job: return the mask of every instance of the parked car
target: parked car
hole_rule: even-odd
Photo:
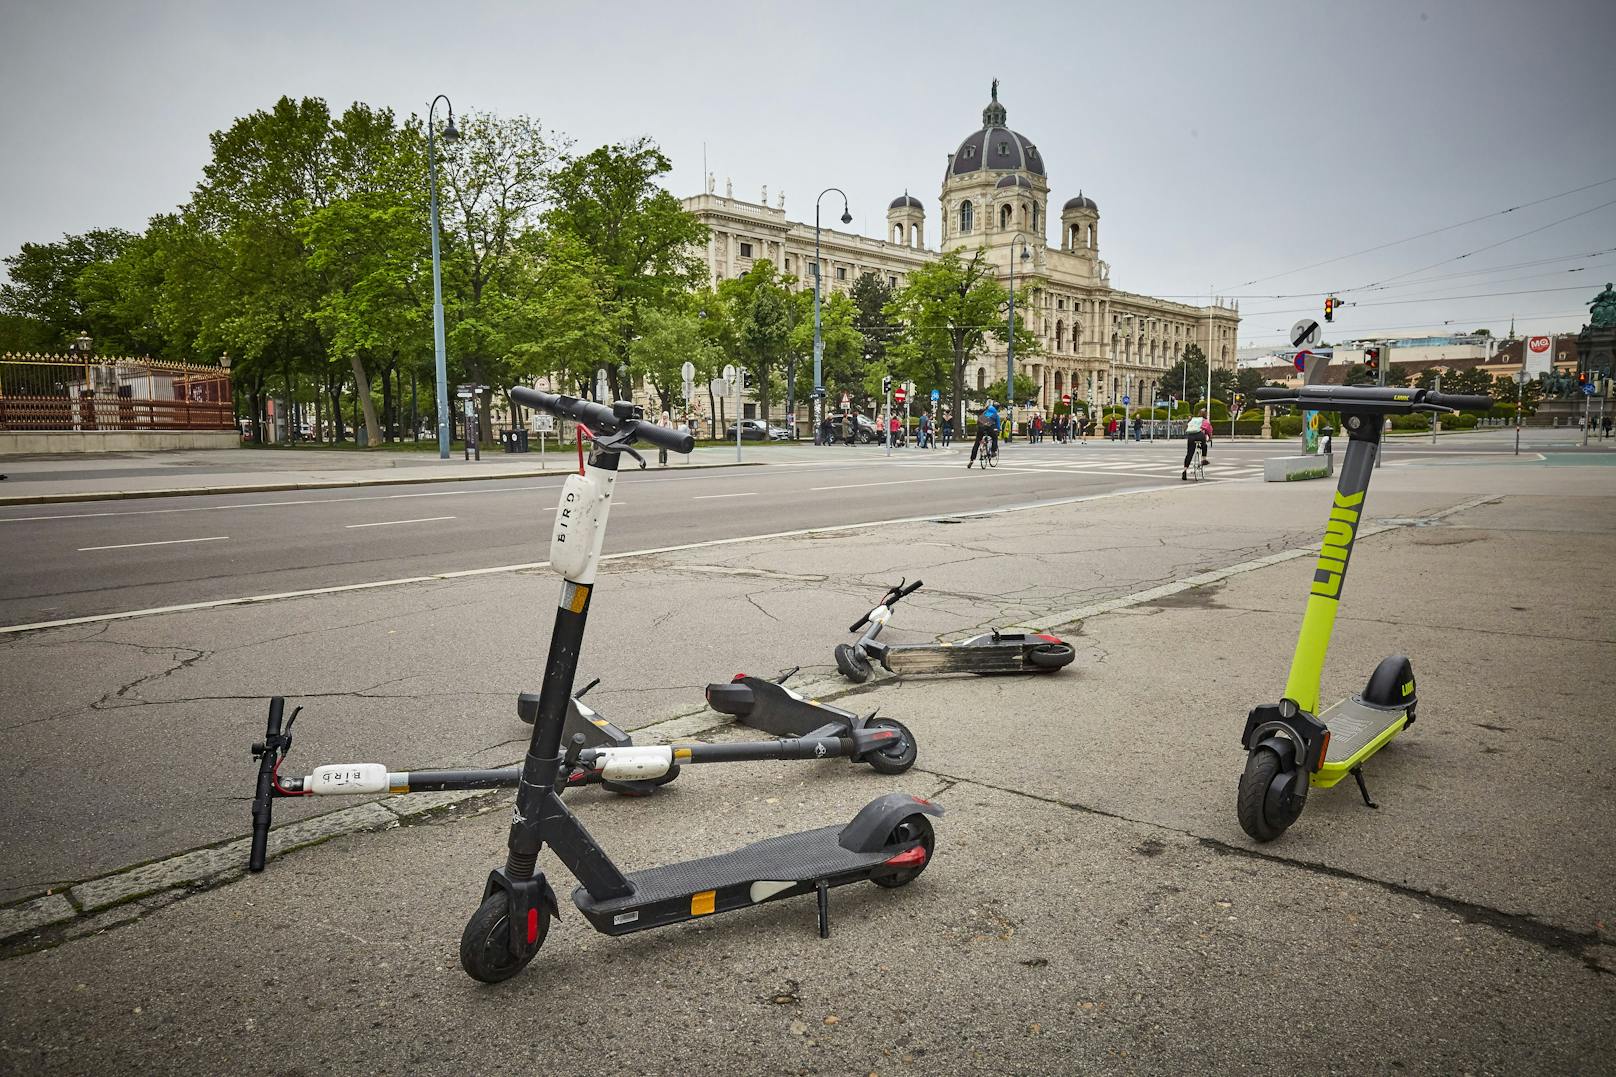
[[[861,413],[855,413],[856,429],[855,440],[860,443],[879,443],[882,438],[879,428],[873,419]],[[845,413],[838,413],[830,416],[833,426],[833,436],[838,442],[843,438],[842,431]]]
[[[762,420],[754,419],[743,419],[740,423],[740,436],[742,440],[788,440],[791,435],[787,428],[769,425]],[[726,439],[733,440],[736,436],[736,425],[731,423],[725,434]]]

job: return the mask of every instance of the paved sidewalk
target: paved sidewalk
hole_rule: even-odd
[[[603,714],[657,738],[676,732],[657,721],[697,710],[702,681],[809,661],[801,682],[905,720],[919,738],[920,763],[900,780],[841,763],[695,766],[648,801],[585,790],[568,801],[613,856],[633,868],[846,818],[871,796],[899,787],[942,803],[937,862],[908,889],[844,888],[831,895],[831,939],[816,938],[812,902],[799,900],[627,939],[595,936],[570,906],[566,871],[551,872],[564,912],[536,962],[515,982],[490,990],[465,980],[454,955],[459,932],[504,841],[508,793],[444,803],[411,796],[358,807],[371,817],[323,844],[278,855],[262,876],[240,877],[238,846],[208,854],[238,866],[175,888],[126,886],[127,901],[13,944],[0,988],[0,1070],[210,1072],[240,1062],[243,1042],[262,1043],[261,1069],[495,1072],[514,1064],[557,1072],[940,1073],[1597,1072],[1616,1045],[1615,806],[1600,781],[1616,761],[1602,718],[1616,687],[1608,597],[1568,569],[1616,557],[1616,472],[1608,467],[1387,467],[1377,477],[1325,678],[1328,697],[1356,690],[1381,655],[1406,648],[1420,678],[1421,720],[1367,768],[1380,811],[1364,809],[1350,786],[1314,794],[1301,821],[1279,842],[1255,847],[1233,821],[1244,710],[1281,689],[1302,603],[1329,488],[1321,483],[1187,486],[1004,515],[754,543],[609,563],[584,656]],[[554,577],[518,574],[340,601],[324,598],[39,633],[0,647],[12,692],[0,761],[12,828],[1,859],[10,874],[85,880],[75,863],[128,864],[179,835],[205,847],[243,833],[249,741],[271,690],[308,704],[298,728],[300,762],[363,756],[398,763],[506,762],[521,751],[509,698],[537,678]],[[957,638],[985,624],[1052,624],[1080,647],[1077,665],[1056,677],[880,680],[857,690],[831,688],[828,648],[881,583],[901,574],[925,576],[891,639]],[[98,740],[57,764],[71,722],[94,728]],[[73,901],[100,901],[116,887],[89,879]],[[282,822],[305,826],[307,806],[283,801]]]

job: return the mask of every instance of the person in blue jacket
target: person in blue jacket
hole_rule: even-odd
[[[967,466],[968,469],[974,465],[981,450],[984,440],[989,440],[991,452],[997,453],[997,447],[1000,414],[993,401],[989,401],[979,416],[975,438]],[[984,456],[984,467],[986,467],[986,460]]]

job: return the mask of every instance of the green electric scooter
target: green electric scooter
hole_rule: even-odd
[[[1237,810],[1240,826],[1254,840],[1264,842],[1277,838],[1301,815],[1310,787],[1330,788],[1351,774],[1366,805],[1375,809],[1360,768],[1416,719],[1417,687],[1408,657],[1388,656],[1377,665],[1362,694],[1345,699],[1318,714],[1322,671],[1354,542],[1365,511],[1366,495],[1375,467],[1386,415],[1420,412],[1440,413],[1491,408],[1490,397],[1382,387],[1304,385],[1296,389],[1256,389],[1255,400],[1265,404],[1295,404],[1305,409],[1340,413],[1349,440],[1283,698],[1277,703],[1257,706],[1249,712],[1240,745],[1249,753],[1238,791]]]

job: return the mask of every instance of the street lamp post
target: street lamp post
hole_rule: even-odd
[[[428,125],[431,252],[434,301],[433,306],[436,390],[439,452],[440,460],[448,460],[450,453],[451,433],[447,383],[444,317],[442,299],[439,230],[439,216],[436,174],[434,110],[439,99],[446,104],[448,115],[444,136],[446,141],[455,141],[459,134],[454,124],[452,105],[446,95],[440,94],[430,104]]]
[[[813,339],[814,395],[812,416],[814,444],[821,444],[821,433],[824,404],[824,392],[822,368],[823,342],[821,336],[820,291],[821,266],[820,261],[820,202],[826,193],[835,192],[842,195],[844,202],[844,211],[840,219],[844,225],[852,222],[846,193],[835,187],[828,187],[816,197],[815,212],[815,254],[813,268],[814,294],[813,299],[814,332]]]
[[[1018,231],[1012,239],[1009,263],[1009,334],[1007,344],[1007,370],[1006,393],[1010,435],[1013,437],[1015,429],[1014,359],[1015,301],[1014,277],[1016,258],[1015,244],[1019,242],[1022,246],[1020,257],[1023,262],[1029,260],[1030,254],[1023,233]]]

